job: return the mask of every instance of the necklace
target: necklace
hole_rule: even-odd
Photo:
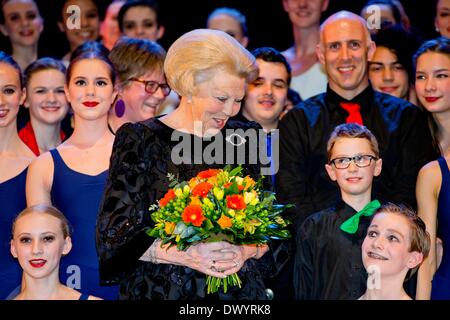
[[[109,121],[107,123],[108,129],[115,137],[115,133],[110,125]]]

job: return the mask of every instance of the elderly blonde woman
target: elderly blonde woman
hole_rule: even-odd
[[[222,278],[237,272],[243,281],[242,288],[232,287],[226,294],[221,291],[207,297],[214,299],[267,299],[263,278],[273,261],[267,246],[235,245],[226,242],[204,243],[192,245],[185,251],[179,251],[175,246],[161,248],[159,241],[147,235],[146,231],[153,226],[148,208],[164,195],[169,188],[168,173],[174,174],[181,180],[188,180],[201,171],[210,168],[222,168],[227,164],[237,164],[237,159],[220,159],[211,164],[204,157],[201,164],[194,163],[194,158],[203,156],[208,146],[222,139],[224,149],[234,145],[226,141],[225,132],[234,128],[246,129],[255,125],[227,120],[239,111],[247,83],[255,79],[257,74],[254,57],[232,37],[222,31],[201,29],[186,33],[174,42],[167,52],[164,68],[170,87],[180,95],[180,106],[168,115],[153,118],[145,122],[123,125],[117,133],[110,167],[109,176],[97,223],[97,245],[100,262],[100,275],[102,284],[120,283],[120,299],[153,299],[186,300],[205,298],[205,276],[209,275]],[[180,142],[189,141],[181,164],[175,164],[172,160],[173,150]],[[246,173],[254,177],[259,175],[259,165],[249,165],[248,156],[244,166]],[[194,150],[193,145],[201,141],[203,150]]]

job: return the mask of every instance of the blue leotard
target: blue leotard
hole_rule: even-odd
[[[13,258],[10,252],[10,246],[12,222],[19,212],[20,212],[26,207],[25,186],[27,172],[27,168],[18,175],[0,184],[0,270],[0,299],[2,300],[12,298],[11,294],[14,290],[17,294],[19,292],[15,289],[21,286],[21,280],[22,270],[17,260]]]
[[[450,218],[450,172],[445,158],[441,157],[437,160],[440,166],[442,177],[442,182],[438,200],[438,214],[437,212],[438,237],[443,241],[443,255],[441,263],[433,278],[432,287],[431,299],[436,300],[450,300]]]
[[[113,300],[118,298],[118,286],[100,286],[99,282],[98,259],[96,251],[95,237],[96,227],[96,220],[107,177],[108,171],[107,170],[97,175],[93,176],[77,172],[68,167],[61,157],[57,149],[50,150],[54,163],[54,173],[51,194],[52,203],[65,214],[72,227],[72,240],[73,246],[71,251],[67,256],[62,258],[60,266],[60,272],[61,282],[74,289],[105,299]]]

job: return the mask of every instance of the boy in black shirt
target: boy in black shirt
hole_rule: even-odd
[[[381,173],[382,161],[379,157],[379,150],[376,138],[366,127],[353,123],[338,125],[331,135],[327,145],[327,163],[325,167],[329,177],[332,181],[336,181],[340,189],[341,198],[335,206],[318,212],[308,217],[301,225],[297,233],[297,246],[294,271],[294,282],[296,299],[357,299],[365,292],[367,276],[361,259],[361,245],[365,237],[367,229],[370,223],[370,217],[380,205],[378,201],[371,198],[373,178]]]

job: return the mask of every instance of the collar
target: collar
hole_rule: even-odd
[[[31,149],[36,156],[40,156],[40,153],[36,138],[31,122],[30,120],[19,132],[19,136],[22,141]],[[65,135],[63,131],[61,129],[60,134],[61,141],[65,141]]]
[[[339,196],[336,203],[335,208],[336,214],[337,214],[339,218],[337,219],[342,223],[346,220],[353,216],[353,215],[357,213],[357,211],[342,200],[343,199]]]
[[[374,91],[370,84],[361,92],[361,93],[350,100],[348,100],[342,97],[337,93],[331,89],[329,85],[327,86],[326,97],[326,104],[332,111],[336,108],[340,109],[339,104],[342,102],[347,102],[356,103],[361,106],[361,113],[365,110],[370,107],[374,100]]]

